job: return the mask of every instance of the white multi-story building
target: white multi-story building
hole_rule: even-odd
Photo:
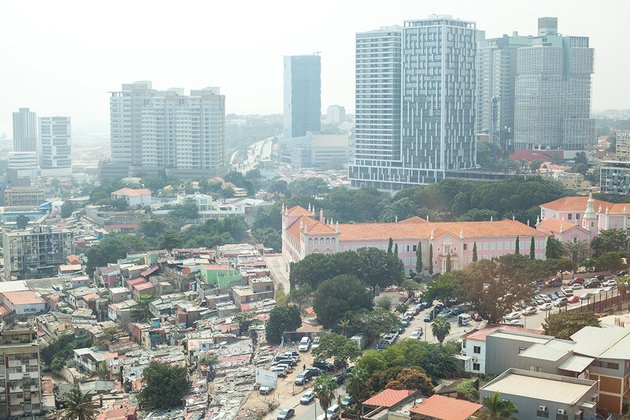
[[[190,96],[185,96],[182,89],[173,89],[162,91],[152,89],[151,82],[136,82],[132,84],[123,84],[122,91],[112,92],[110,100],[111,140],[111,164],[125,175],[155,174],[164,171],[175,176],[185,177],[210,176],[220,174],[225,171],[224,145],[225,141],[225,97],[220,95],[219,88],[210,87],[199,90],[192,90]]]
[[[13,112],[13,131],[14,151],[19,152],[37,152],[37,120],[36,113],[29,110],[29,108],[20,108],[18,112]]]
[[[53,117],[43,117],[39,118],[39,130],[40,140],[39,151],[40,155],[39,157],[41,172],[41,176],[53,176],[68,175],[72,173],[71,164],[71,122],[69,117],[57,116]]]
[[[34,177],[38,175],[38,165],[37,152],[33,151],[26,152],[8,152],[8,169],[15,170],[17,178],[23,178]]]
[[[371,52],[365,49],[361,34],[357,34],[357,74],[355,162],[349,169],[349,176],[354,186],[371,186],[383,189],[398,189],[413,185],[435,183],[445,178],[452,172],[476,168],[475,94],[477,31],[474,23],[443,16],[433,16],[422,20],[406,21],[403,30],[376,33]],[[387,88],[382,91],[377,87],[382,82]]]

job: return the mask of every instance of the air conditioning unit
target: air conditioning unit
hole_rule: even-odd
[[[460,352],[461,356],[467,356],[467,355],[466,351],[462,351]]]
[[[542,405],[538,407],[538,411],[546,412],[547,411],[547,407]]]
[[[566,415],[566,410],[562,409],[558,409],[557,414],[562,415]]]

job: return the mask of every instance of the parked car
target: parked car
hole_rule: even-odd
[[[339,418],[341,413],[341,408],[339,405],[335,404],[327,409],[326,412],[328,419],[335,420]]]
[[[275,367],[279,367],[283,368],[288,372],[286,373],[291,373],[293,370],[290,364],[286,363],[278,363],[273,366]]]
[[[562,306],[566,306],[568,303],[568,299],[565,297],[561,297],[563,298],[559,298],[554,302],[554,306],[560,307]]]
[[[547,295],[542,295],[541,297],[544,301],[546,303],[551,303],[551,300],[549,296]]]
[[[410,324],[409,320],[406,319],[406,318],[402,318],[399,320],[401,325],[405,327],[409,325]]]
[[[567,298],[569,304],[570,303],[578,303],[580,301],[580,297],[576,296],[578,295],[574,295]]]
[[[324,371],[316,367],[310,367],[306,369],[306,372],[312,376],[310,377],[316,376],[320,376],[323,372]]]
[[[569,284],[571,286],[575,284],[578,284],[583,285],[585,283],[585,279],[580,277],[579,277],[570,281]]]
[[[594,295],[594,294],[590,292],[587,292],[580,295],[580,299],[583,300],[587,300],[591,299]]]
[[[274,373],[279,377],[287,377],[287,369],[281,366],[273,366],[270,371]]]
[[[576,283],[571,286],[571,289],[575,291],[575,290],[579,290],[583,288],[582,284]]]
[[[311,345],[311,341],[309,337],[302,337],[302,338],[299,344],[298,349],[301,352],[305,352],[309,350]]]
[[[464,307],[459,306],[452,309],[453,315],[456,316],[462,314],[466,311]]]
[[[568,296],[573,295],[573,291],[572,287],[563,287],[562,289],[561,287],[562,294],[563,292],[565,296]],[[576,285],[580,287],[582,286],[578,285]],[[561,297],[560,295],[559,297]]]
[[[510,325],[521,325],[520,320],[516,319],[511,319],[513,320],[509,320],[508,323]]]
[[[519,312],[513,312],[508,314],[504,317],[507,321],[520,319],[521,315]]]
[[[613,287],[617,286],[617,284],[616,280],[612,279],[602,282],[604,283],[601,284],[605,287]]]
[[[557,277],[548,281],[547,284],[550,287],[558,287],[562,285],[562,278],[558,277]]]
[[[315,360],[313,363],[313,367],[317,368],[324,371],[330,371],[334,370],[334,366],[330,363],[325,361],[319,360]]]
[[[300,356],[298,352],[296,350],[292,349],[285,352],[284,355],[286,355],[290,357],[293,357],[299,360]]]
[[[353,402],[352,396],[346,395],[342,398],[341,402],[341,406],[344,407],[346,407],[352,404]]]
[[[304,393],[300,399],[300,403],[304,405],[307,405],[314,401],[316,395],[315,392],[311,391],[306,391],[308,392]]]
[[[527,307],[523,310],[522,314],[526,316],[535,314],[537,311],[536,307],[530,306],[531,307]]]
[[[424,317],[424,322],[429,322],[433,321],[433,311],[429,311]]]
[[[423,332],[422,329],[418,329],[414,331],[413,331],[409,337],[411,339],[418,339],[422,336]]]
[[[584,287],[587,288],[596,288],[601,287],[601,283],[598,279],[594,278],[590,279],[587,279],[584,284]]]
[[[339,373],[333,376],[333,380],[338,384],[336,385],[341,385],[345,382],[346,376],[346,374],[342,372]]]
[[[539,306],[539,309],[542,311],[547,311],[552,309],[552,304],[547,302],[542,305]]]
[[[302,386],[309,382],[313,375],[308,372],[308,370],[307,370],[298,374],[294,381],[294,384]]]
[[[265,386],[261,386],[259,389],[259,394],[262,395],[268,395],[272,392],[272,388]]]
[[[317,349],[320,345],[320,337],[318,336],[314,338],[312,343],[311,345],[311,349],[313,350]]]
[[[295,410],[292,408],[285,408],[280,411],[277,417],[277,420],[287,420],[295,416]]]

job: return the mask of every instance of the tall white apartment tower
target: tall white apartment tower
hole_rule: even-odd
[[[71,174],[71,122],[70,117],[56,116],[54,117],[43,117],[39,118],[39,132],[40,136],[39,159],[42,176],[59,176]]]
[[[14,151],[19,152],[37,152],[37,120],[36,113],[27,108],[20,108],[18,112],[13,112],[13,131]]]
[[[462,172],[476,167],[476,133],[475,109],[477,31],[474,23],[442,16],[434,16],[427,19],[406,21],[403,28],[383,28],[378,31],[357,34],[356,49],[356,131],[354,164],[349,166],[349,177],[354,187],[366,186],[389,190],[396,190],[415,185],[435,183],[449,176],[460,176]]]
[[[179,177],[214,176],[225,172],[225,98],[215,86],[191,91],[190,96],[184,95],[183,89],[176,88],[163,91],[154,90],[148,81],[124,84],[122,90],[111,94],[110,103],[111,143],[111,165],[101,167],[101,176],[152,175],[162,172]]]

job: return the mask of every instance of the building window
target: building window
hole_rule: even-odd
[[[478,363],[473,363],[473,370],[476,371],[480,371],[480,364]]]
[[[416,252],[417,250],[417,245],[413,245],[413,249],[412,247],[413,252]]]
[[[410,251],[410,247],[408,244],[406,247],[406,251],[409,252]]]
[[[580,214],[578,213],[576,213],[576,220],[579,220],[580,218]]]
[[[568,220],[572,220],[572,214],[570,213],[568,213]]]
[[[473,348],[473,352],[476,354],[480,354],[481,351],[480,346],[474,346]]]
[[[539,372],[543,372],[543,368],[539,366],[530,366],[530,371]]]
[[[467,245],[465,242],[463,245],[463,250],[466,251],[467,249]]]

